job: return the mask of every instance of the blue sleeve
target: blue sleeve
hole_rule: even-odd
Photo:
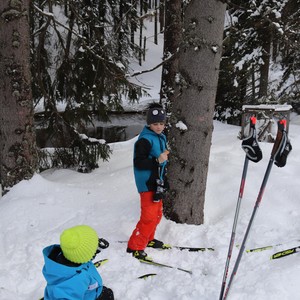
[[[49,299],[61,300],[87,299],[96,299],[101,293],[103,288],[102,284],[102,280],[99,274],[96,269],[94,271],[91,267],[89,270],[82,269],[80,273],[56,285],[53,285],[51,289],[48,289],[48,294],[49,298],[45,294],[45,300]]]

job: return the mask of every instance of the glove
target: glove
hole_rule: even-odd
[[[282,153],[278,153],[275,158],[275,165],[279,167],[284,167],[286,165],[287,157],[291,151],[292,150],[292,146],[289,140],[286,143],[286,144]]]
[[[165,192],[166,190],[164,186],[164,181],[159,179],[156,180],[157,186],[155,193],[153,197],[153,202],[159,202],[165,198]]]

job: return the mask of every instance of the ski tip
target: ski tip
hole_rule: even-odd
[[[147,273],[149,274],[145,274],[138,277],[138,279],[146,279],[150,277],[156,276],[158,274],[154,273]]]
[[[278,259],[289,255],[294,254],[298,252],[297,249],[298,248],[300,247],[293,247],[295,248],[288,249],[278,252],[274,254],[270,257],[271,260],[276,259]]]
[[[94,261],[94,265],[96,268],[101,266],[108,262],[108,259],[102,259],[102,260],[95,262]]]

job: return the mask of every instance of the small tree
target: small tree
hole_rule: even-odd
[[[2,190],[6,190],[22,180],[31,178],[35,171],[37,158],[36,152],[35,135],[33,129],[33,109],[31,91],[29,32],[29,0],[17,1],[2,0],[0,3],[0,103],[1,110],[0,117],[0,170]]]

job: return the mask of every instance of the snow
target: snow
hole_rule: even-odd
[[[157,238],[174,245],[213,247],[216,251],[195,252],[180,251],[175,249],[162,251],[152,249],[146,250],[156,261],[191,270],[193,275],[174,269],[161,268],[142,264],[126,253],[126,243],[118,243],[128,239],[139,217],[139,197],[135,187],[132,166],[132,154],[135,138],[128,141],[111,144],[113,152],[110,162],[100,162],[100,167],[88,175],[71,170],[48,170],[16,185],[0,201],[0,283],[0,299],[30,300],[42,297],[45,282],[41,272],[43,265],[42,249],[49,244],[58,243],[60,234],[66,228],[80,224],[87,224],[96,229],[99,235],[110,242],[110,247],[99,254],[96,259],[108,258],[109,262],[98,269],[105,285],[113,289],[116,299],[153,299],[157,300],[164,299],[209,300],[218,298],[221,285],[231,232],[245,155],[240,146],[241,142],[237,137],[240,127],[215,122],[210,159],[205,208],[205,221],[203,225],[178,224],[163,218],[157,230]],[[298,197],[300,193],[299,178],[300,160],[297,154],[300,146],[299,125],[299,116],[293,115],[289,132],[293,149],[284,168],[273,166],[262,201],[253,224],[246,247],[253,248],[269,245],[284,244],[259,253],[244,253],[228,299],[295,299],[300,293],[298,281],[300,274],[300,255],[296,254],[276,260],[269,259],[273,253],[299,244],[300,213]],[[250,161],[237,229],[236,244],[241,244],[270,156],[272,144],[260,143],[265,158],[256,164]],[[239,249],[234,246],[230,269],[230,274]],[[144,280],[136,278],[147,273],[156,273],[156,276]]]
[[[262,110],[266,110],[281,111],[291,111],[293,106],[285,104],[283,105],[274,104],[272,105],[264,104],[260,104],[258,105],[243,105],[242,108],[243,111],[249,109]]]
[[[182,121],[178,121],[176,125],[175,124],[176,128],[178,128],[182,131],[186,131],[188,128]]]
[[[193,271],[191,275],[175,269],[162,268],[141,264],[126,252],[126,244],[117,241],[127,241],[139,217],[140,211],[139,198],[134,181],[132,165],[132,155],[135,138],[128,141],[111,144],[113,154],[108,162],[99,162],[99,168],[88,174],[79,173],[73,170],[59,169],[51,169],[19,183],[0,199],[0,299],[29,300],[39,299],[43,294],[45,283],[42,273],[43,262],[42,251],[44,247],[59,242],[60,233],[66,228],[81,224],[87,224],[96,229],[99,235],[110,242],[110,247],[102,251],[95,260],[108,257],[109,261],[98,269],[106,286],[112,288],[116,299],[129,300],[213,300],[219,297],[240,184],[245,154],[241,148],[241,142],[237,137],[241,127],[214,122],[214,130],[210,158],[205,207],[205,221],[203,225],[177,224],[164,218],[158,227],[156,237],[167,243],[180,246],[213,247],[216,251],[195,252],[180,251],[175,249],[162,251],[147,248],[147,253],[157,261]],[[293,149],[284,168],[273,167],[260,206],[258,210],[246,245],[247,249],[271,245],[284,244],[262,252],[252,253],[244,253],[230,292],[228,300],[268,300],[283,300],[298,299],[300,292],[299,280],[300,274],[300,253],[276,260],[270,260],[270,256],[275,252],[299,245],[300,211],[299,205],[300,185],[300,159],[298,154],[300,146],[300,116],[292,115],[289,132]],[[268,143],[260,143],[264,158],[258,164],[250,162],[237,227],[235,245],[241,244],[269,161],[272,145]],[[137,111],[148,102],[159,98],[160,68],[151,73],[145,73],[135,79],[149,86],[150,97],[145,97],[140,104],[133,104]],[[149,58],[142,67],[134,66],[134,70],[152,68],[161,58],[161,39],[155,53],[149,51]],[[239,250],[234,246],[229,272],[229,278]],[[147,273],[155,273],[158,275],[144,280],[136,278]]]

